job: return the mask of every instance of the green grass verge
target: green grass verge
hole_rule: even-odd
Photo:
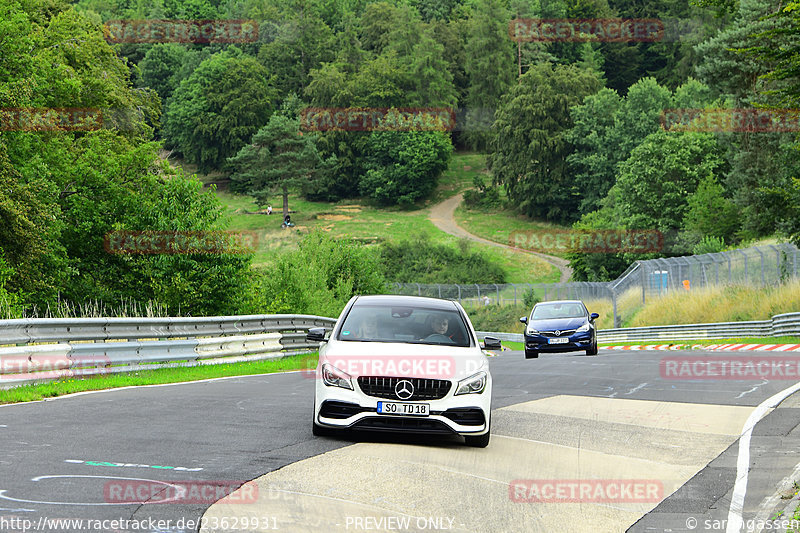
[[[491,211],[469,209],[462,204],[456,209],[455,216],[458,225],[473,234],[492,241],[507,245],[511,245],[512,232],[539,232],[543,234],[550,231],[569,229],[565,226],[532,220],[524,216],[507,209]],[[565,257],[565,254],[554,251],[536,250],[553,256]]]
[[[520,342],[504,341],[502,341],[502,345],[510,349],[510,350],[519,351],[523,351],[524,349],[524,343]]]
[[[701,345],[724,344],[800,344],[800,337],[792,337],[786,336],[784,337],[751,337],[720,339],[698,339],[676,340],[629,341],[607,342],[599,343],[599,346],[627,345],[640,344],[659,345],[668,344],[672,345],[683,344],[696,344]]]
[[[81,378],[74,378],[38,384],[25,385],[9,389],[0,390],[0,404],[5,404],[34,401],[80,392],[134,386],[175,383],[232,376],[252,375],[315,368],[318,356],[317,352],[277,359],[238,363],[169,368]]]

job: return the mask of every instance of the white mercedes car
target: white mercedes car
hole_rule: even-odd
[[[457,302],[424,297],[379,295],[375,296],[356,296],[349,301],[327,338],[325,328],[309,328],[307,339],[322,342],[316,371],[313,434],[319,437],[341,429],[436,434],[456,434],[464,436],[467,445],[484,448],[489,444],[492,382],[484,349],[500,349],[500,341],[489,337],[481,347],[466,312]]]

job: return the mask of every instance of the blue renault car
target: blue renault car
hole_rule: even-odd
[[[540,352],[558,352],[585,351],[587,355],[594,355],[598,354],[595,320],[600,316],[596,313],[589,313],[582,301],[575,300],[541,302],[535,305],[529,317],[521,317],[519,321],[526,325],[524,336],[524,349],[526,359],[537,358]]]

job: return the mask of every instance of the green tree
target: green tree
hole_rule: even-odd
[[[408,94],[408,105],[427,107],[446,107],[455,108],[457,101],[456,89],[453,83],[453,77],[444,58],[444,47],[435,40],[430,30],[422,34],[422,35],[412,51],[409,72],[413,85],[411,90]]]
[[[306,187],[324,171],[324,164],[316,148],[314,137],[300,132],[299,121],[276,113],[270,119],[269,123],[258,131],[253,137],[251,143],[243,147],[236,156],[229,160],[234,172],[231,177],[233,190],[251,195],[263,205],[276,188],[283,196],[283,216],[288,215],[289,209],[288,200],[289,188]]]
[[[138,65],[141,71],[141,80],[143,85],[156,91],[163,102],[172,95],[179,82],[178,73],[185,60],[187,53],[185,46],[175,43],[159,43],[149,49],[142,60]]]
[[[317,8],[305,0],[296,0],[284,8],[284,20],[276,26],[274,39],[259,48],[258,59],[273,77],[278,94],[285,95],[293,92],[299,93],[308,85],[310,72],[325,62],[334,61],[335,51],[334,45],[335,36],[333,31],[320,16]]]
[[[694,194],[702,180],[722,174],[726,170],[722,152],[713,135],[708,133],[659,131],[650,135],[632,151],[630,156],[620,167],[621,172],[616,184],[618,195],[615,208],[624,227],[638,229],[655,229],[667,234],[672,234],[679,229],[689,208],[688,198]]]
[[[361,193],[374,199],[381,204],[386,205],[398,204],[409,206],[418,200],[427,196],[435,189],[439,175],[447,168],[452,151],[452,145],[448,135],[438,132],[409,131],[411,132],[381,132],[372,134],[366,143],[364,156],[366,173],[360,182],[359,189]]]
[[[511,203],[527,216],[562,222],[576,219],[579,198],[574,178],[567,165],[567,157],[573,149],[566,135],[572,124],[569,112],[570,107],[580,104],[585,97],[599,90],[599,82],[594,74],[571,66],[554,66],[540,63],[521,76],[520,81],[503,101],[492,129],[493,133],[489,163],[496,181],[504,185]]]
[[[583,214],[599,209],[600,203],[616,180],[616,168],[620,159],[619,146],[614,142],[619,136],[615,130],[617,126],[616,118],[625,101],[613,89],[603,88],[598,93],[586,97],[583,104],[572,107],[570,113],[574,126],[566,133],[566,140],[574,146],[574,150],[566,158],[581,197],[579,211]]]
[[[688,245],[690,250],[705,237],[712,237],[730,243],[733,239],[741,223],[737,207],[730,199],[726,198],[724,189],[711,174],[702,179],[694,193],[689,196],[687,200],[688,208],[684,217],[682,227],[682,241]]]
[[[174,146],[184,155],[187,162],[197,164],[201,173],[223,168],[227,158],[236,154],[259,128],[267,123],[272,112],[276,96],[266,69],[253,58],[244,56],[238,49],[232,47],[224,52],[217,54],[202,62],[188,78],[182,81],[174,93],[172,101],[165,117],[165,135],[169,144]]]
[[[500,0],[477,0],[467,23],[469,34],[465,50],[466,61],[465,70],[469,77],[469,86],[466,99],[467,112],[466,121],[466,137],[469,144],[476,150],[484,150],[488,148],[491,136],[491,127],[502,96],[508,92],[513,83],[516,64],[514,60],[512,42],[509,38],[508,31],[509,14]]]

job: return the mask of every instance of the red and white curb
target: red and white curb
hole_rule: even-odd
[[[663,344],[661,345],[627,345],[605,346],[600,349],[623,350],[697,350],[722,351],[758,351],[781,352],[800,352],[800,344],[713,344],[709,345],[693,344]]]

